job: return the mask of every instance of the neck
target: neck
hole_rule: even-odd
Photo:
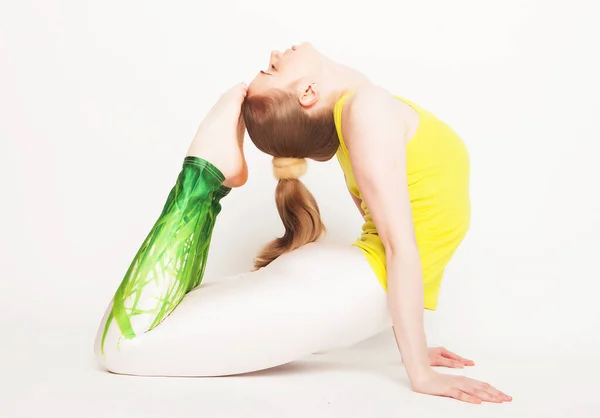
[[[328,100],[328,105],[331,107],[344,95],[355,91],[367,85],[372,85],[372,83],[363,73],[348,66],[329,60],[326,65],[325,69],[325,73],[327,76],[327,85],[331,87],[327,93]]]

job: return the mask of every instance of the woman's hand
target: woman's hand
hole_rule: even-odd
[[[248,170],[243,151],[243,142],[245,131],[244,121],[241,112],[242,103],[247,95],[247,86],[242,82],[232,87],[221,96],[203,119],[189,148],[187,155],[200,157],[208,161],[218,168],[225,177],[224,186],[231,187],[240,187],[246,183],[248,176]]]
[[[465,366],[474,366],[474,361],[466,359],[442,347],[430,347],[428,351],[430,366],[440,366],[452,368],[462,368]]]
[[[412,382],[412,387],[415,392],[426,394],[449,397],[466,402],[479,404],[483,401],[497,403],[508,402],[512,401],[512,398],[487,383],[482,382],[462,376],[440,374],[431,369],[424,375]]]

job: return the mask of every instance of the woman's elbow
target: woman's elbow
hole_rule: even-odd
[[[410,259],[416,257],[418,258],[418,246],[415,238],[411,237],[407,237],[402,239],[388,240],[383,242],[384,247],[386,252],[386,259]]]

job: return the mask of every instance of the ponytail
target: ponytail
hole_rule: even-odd
[[[282,158],[274,158],[274,173],[279,180],[275,193],[276,206],[285,229],[284,235],[268,243],[255,259],[255,268],[258,269],[267,265],[282,254],[296,249],[310,242],[316,241],[326,230],[321,218],[319,208],[313,195],[297,177],[306,171],[306,161],[302,159]]]
[[[296,249],[307,243],[315,241],[326,231],[321,218],[318,206],[313,196],[298,178],[306,172],[306,157],[318,161],[327,161],[334,157],[340,145],[337,133],[332,109],[324,109],[307,112],[300,104],[296,92],[273,89],[268,95],[248,95],[242,106],[242,113],[250,138],[259,150],[273,157],[273,173],[279,181],[275,193],[277,208],[285,229],[284,235],[268,243],[256,258],[254,264],[257,269],[266,266],[279,256]],[[282,158],[291,156],[297,158]]]

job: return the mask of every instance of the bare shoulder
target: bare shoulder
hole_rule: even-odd
[[[349,97],[344,105],[342,124],[342,129],[344,133],[344,138],[348,145],[358,141],[372,139],[373,135],[366,135],[370,132],[381,131],[384,127],[399,134],[405,132],[406,128],[406,113],[403,106],[403,102],[399,100],[390,92],[382,87],[374,85],[370,85],[357,90],[354,94]]]
[[[358,88],[347,100],[349,106],[356,105],[360,105],[364,103],[369,101],[384,102],[388,101],[390,103],[394,102],[395,98],[393,94],[388,90],[380,86],[376,85],[369,85],[361,87],[359,90]]]
[[[354,92],[346,101],[344,109],[351,118],[358,116],[365,111],[367,114],[381,111],[385,111],[395,106],[398,101],[390,92],[382,87],[375,85],[370,85],[361,88]]]

